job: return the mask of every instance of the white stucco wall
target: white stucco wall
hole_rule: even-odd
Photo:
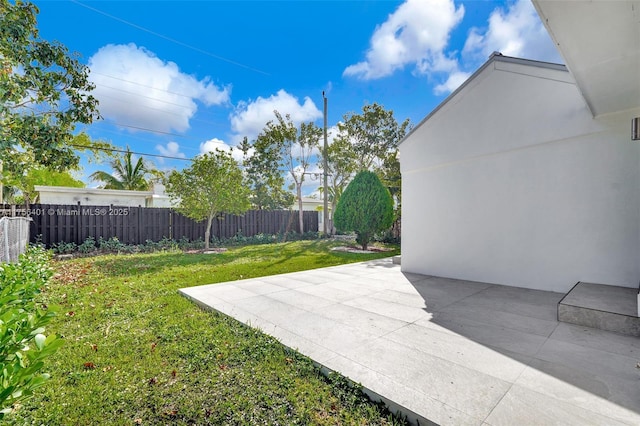
[[[566,291],[578,281],[637,287],[640,276],[640,172],[640,146],[630,140],[630,121],[639,111],[630,111],[594,119],[568,72],[517,63],[494,61],[417,128],[399,147],[403,180],[402,267],[403,271],[555,291]]]
[[[136,191],[114,190],[83,188],[77,188],[46,186],[35,186],[35,190],[39,192],[40,196],[40,203],[45,204],[76,204],[79,202],[83,205],[87,205],[106,206],[110,205],[119,206],[145,206],[147,198],[152,198],[153,192],[149,191]]]

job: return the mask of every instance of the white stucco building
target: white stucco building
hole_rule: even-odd
[[[318,212],[318,227],[317,231],[321,233],[324,229],[324,218],[323,209],[324,201],[325,200],[311,197],[302,197],[302,211],[314,211]],[[296,200],[290,209],[294,210],[298,210],[298,201]]]
[[[35,189],[39,194],[39,202],[43,204],[75,204],[103,206],[108,205],[120,206],[165,207],[173,207],[169,198],[164,191],[164,186],[155,184],[153,191],[109,190],[111,189],[61,187],[55,186],[42,186],[36,185]]]
[[[533,1],[568,66],[493,55],[472,77],[429,114],[400,144],[403,181],[402,269],[411,272],[554,291],[568,291],[578,280],[636,288],[640,279],[640,141],[631,141],[631,120],[640,115],[640,2],[563,2]]]

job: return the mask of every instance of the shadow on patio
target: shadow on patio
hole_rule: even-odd
[[[564,294],[421,275],[403,274],[422,298],[431,317],[406,326],[432,328],[442,333],[451,333],[457,337],[442,338],[450,344],[458,343],[457,349],[447,352],[450,361],[501,379],[511,384],[508,391],[486,419],[489,424],[524,423],[555,423],[610,424],[616,421],[632,424],[640,420],[640,371],[636,366],[640,358],[640,339],[557,321],[557,304]],[[419,345],[422,350],[435,347],[434,332],[422,335],[433,340]],[[470,341],[479,344],[482,348],[471,348],[465,353]],[[418,333],[413,335],[412,345],[420,338]],[[484,359],[468,359],[477,356],[480,351]]]
[[[386,402],[393,411],[399,410],[414,422],[458,425],[571,424],[640,424],[640,370],[635,367],[640,358],[640,339],[556,322],[556,305],[562,294],[403,273],[390,259],[379,260],[234,282],[182,289],[181,293],[205,308],[217,310],[279,339],[284,345],[298,350],[329,370],[337,371],[362,385],[369,394]]]

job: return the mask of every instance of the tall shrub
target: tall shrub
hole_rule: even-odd
[[[54,335],[44,336],[45,326],[54,315],[37,302],[37,296],[41,288],[47,284],[53,273],[48,264],[50,255],[43,248],[31,247],[20,258],[19,262],[14,264],[0,264],[0,419],[11,410],[11,405],[19,400],[31,396],[34,389],[43,384],[50,376],[40,372],[44,365],[44,360],[62,345],[62,341]]]
[[[337,229],[341,231],[354,231],[357,235],[357,241],[365,251],[374,233],[388,229],[393,224],[393,200],[387,188],[385,188],[376,174],[369,171],[360,171],[346,188],[339,201],[334,214],[334,222]]]

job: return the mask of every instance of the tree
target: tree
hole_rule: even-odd
[[[104,189],[130,190],[135,190],[144,191],[149,190],[151,186],[151,182],[148,178],[149,174],[154,174],[153,168],[146,163],[141,156],[135,163],[132,157],[132,152],[127,148],[125,155],[116,158],[109,163],[113,169],[113,173],[109,173],[104,171],[97,171],[90,175],[90,178],[95,181],[101,181],[105,183]]]
[[[313,123],[301,123],[298,130],[288,114],[283,118],[279,111],[274,111],[276,121],[269,121],[252,146],[254,150],[253,161],[258,165],[260,170],[267,171],[272,175],[282,174],[281,170],[284,169],[290,176],[294,184],[298,203],[300,233],[304,232],[304,227],[302,201],[302,187],[307,171],[311,164],[311,160],[318,148],[320,139],[323,131]]]
[[[328,147],[326,151],[322,150],[322,155],[327,157],[328,189],[328,194],[326,194],[331,205],[330,211],[332,216],[334,214],[337,204],[344,190],[358,169],[356,155],[352,145],[346,137],[338,135]]]
[[[381,105],[375,103],[363,106],[361,114],[350,113],[343,115],[343,122],[338,124],[338,135],[328,150],[327,159],[333,195],[332,205],[338,203],[341,194],[355,172],[363,170],[375,171],[396,200],[396,206],[400,207],[400,188],[401,184],[397,145],[410,128],[410,122],[408,118],[400,124],[396,121],[393,111],[384,109]]]
[[[396,212],[396,218],[399,218],[401,207],[401,176],[399,156],[398,150],[395,150],[387,155],[387,157],[383,159],[381,166],[375,170],[384,186],[388,188],[393,199]]]
[[[29,203],[36,201],[37,195],[34,190],[34,185],[68,186],[73,187],[85,187],[84,183],[77,180],[71,175],[70,170],[79,170],[80,166],[62,171],[40,165],[30,160],[28,155],[24,155],[19,162],[10,162],[4,167],[1,185],[2,189],[2,196],[0,202],[4,201],[15,204],[24,203],[27,210]],[[114,157],[111,143],[101,140],[93,140],[84,133],[79,133],[73,137],[71,144],[77,153],[87,151],[92,154],[88,157],[89,162],[99,161]]]
[[[388,189],[384,187],[376,174],[369,171],[360,171],[349,184],[339,201],[334,216],[335,226],[342,231],[354,231],[357,235],[357,242],[361,244],[363,249],[367,249],[368,244],[374,233],[383,231],[389,228],[393,222],[393,201]]]
[[[339,133],[340,137],[348,139],[352,144],[359,170],[371,170],[386,158],[388,154],[396,150],[399,142],[405,135],[411,122],[407,119],[399,125],[392,110],[385,110],[383,106],[375,103],[364,106],[362,114],[349,113],[343,116],[344,122],[338,124]]]
[[[173,171],[166,182],[166,190],[172,200],[178,203],[178,210],[184,215],[198,221],[207,220],[205,235],[205,249],[209,249],[212,220],[222,213],[241,214],[247,211],[250,206],[249,198],[250,190],[246,185],[242,170],[230,154],[217,150],[194,158],[192,166],[181,171]]]
[[[28,204],[37,202],[38,194],[35,190],[36,185],[56,186],[82,188],[86,185],[81,181],[76,179],[67,171],[61,172],[44,167],[37,167],[27,171],[25,178],[20,189],[22,198],[22,202]],[[18,204],[20,195],[14,194],[14,199]]]
[[[251,188],[251,193],[250,200],[253,207],[258,210],[266,210],[289,209],[293,204],[295,200],[294,194],[284,189],[285,181],[283,174],[279,170],[274,170],[272,166],[264,162],[257,156],[252,155],[253,149],[247,138],[245,137],[239,147],[244,154],[243,165],[248,186]]]
[[[36,25],[37,6],[17,0],[13,5],[7,0],[0,0],[0,155],[5,169],[11,170],[38,165],[54,170],[62,171],[77,167],[80,161],[71,143],[76,122],[88,124],[98,117],[96,100],[90,93],[94,86],[88,79],[89,70],[61,44],[40,39]]]

